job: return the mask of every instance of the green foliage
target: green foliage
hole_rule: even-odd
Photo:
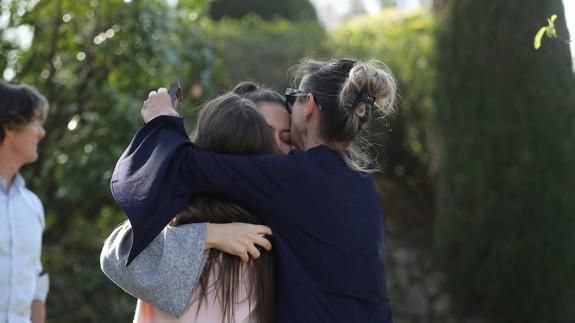
[[[537,52],[526,46],[525,39],[530,39],[538,16],[564,12],[560,0],[536,0],[527,5],[521,0],[491,2],[468,0],[454,1],[439,29],[438,38],[436,96],[437,120],[442,140],[437,229],[438,248],[457,298],[465,304],[464,313],[481,312],[491,322],[575,322],[575,310],[571,303],[575,297],[575,258],[572,253],[575,242],[575,158],[573,149],[575,108],[575,83],[568,46],[561,42],[554,42]],[[563,20],[557,27],[559,33],[566,33]]]
[[[534,38],[534,47],[537,51],[541,46],[542,39],[544,35],[551,39],[557,38],[557,32],[554,23],[557,18],[557,15],[553,14],[550,18],[546,19],[548,20],[548,25],[546,26],[541,27]]]
[[[150,0],[134,1],[127,4],[122,1],[102,0],[85,1],[55,0],[38,2],[32,7],[28,1],[10,1],[5,7],[11,18],[4,34],[20,26],[29,26],[35,33],[30,48],[21,48],[8,40],[1,43],[0,67],[8,67],[14,71],[15,77],[13,81],[35,85],[50,101],[50,111],[46,125],[48,134],[41,147],[41,160],[28,167],[25,172],[28,183],[44,202],[47,213],[47,229],[44,237],[46,270],[51,273],[52,287],[48,302],[48,320],[54,322],[105,322],[128,321],[136,301],[116,288],[100,271],[98,260],[104,237],[125,217],[113,201],[109,192],[109,181],[115,162],[135,132],[141,125],[138,111],[149,90],[169,85],[172,80],[179,79],[185,89],[200,80],[204,87],[209,87],[209,69],[212,57],[197,19],[202,13],[205,1],[180,1],[181,8],[171,8],[163,2]],[[190,104],[191,94],[185,91],[186,105]]]
[[[360,17],[345,24],[335,30],[331,35],[331,43],[336,57],[352,57],[381,60],[389,66],[398,80],[400,96],[399,111],[391,120],[390,124],[377,120],[372,120],[371,129],[376,135],[372,139],[375,143],[374,149],[380,156],[379,164],[383,166],[383,177],[385,182],[382,188],[387,217],[397,221],[406,222],[428,220],[433,216],[433,189],[432,184],[434,175],[433,164],[436,160],[432,127],[434,111],[432,92],[434,77],[431,60],[433,52],[434,23],[430,13],[422,10],[405,14],[389,8],[376,16]]]
[[[89,217],[76,215],[69,218],[68,224],[69,229],[59,237],[57,242],[52,241],[44,247],[44,266],[50,273],[51,282],[50,291],[47,307],[48,317],[48,322],[128,322],[132,320],[135,304],[134,298],[120,291],[118,287],[108,280],[100,270],[98,256],[104,240],[110,233],[113,228],[119,224],[123,217],[115,206],[104,206],[99,213]]]
[[[316,21],[317,19],[315,10],[312,4],[307,0],[292,0],[288,1],[280,0],[214,0],[210,6],[209,13],[210,17],[216,20],[224,18],[229,18],[240,19],[250,15],[256,15],[266,20],[286,19],[292,21]]]
[[[327,51],[325,45],[326,33],[318,23],[313,21],[301,22],[292,22],[283,19],[272,21],[266,21],[254,14],[241,19],[224,19],[217,21],[206,20],[202,25],[211,42],[214,53],[214,59],[212,67],[214,87],[223,90],[242,80],[251,79],[268,86],[281,92],[289,85],[286,72],[289,67],[298,63],[301,58],[308,56],[326,55]]]

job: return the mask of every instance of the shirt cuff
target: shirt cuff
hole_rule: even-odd
[[[182,133],[187,137],[188,137],[185,127],[183,117],[176,116],[160,115],[151,120],[147,124],[146,122],[140,131],[144,131],[147,133],[153,130],[159,125],[163,125]]]
[[[45,273],[41,275],[37,278],[36,285],[36,289],[34,295],[34,300],[38,300],[43,302],[47,301],[46,300],[49,289],[49,274]]]

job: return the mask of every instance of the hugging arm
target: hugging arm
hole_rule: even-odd
[[[129,266],[125,266],[126,262],[133,239],[133,233],[130,224],[126,221],[114,230],[105,242],[100,257],[101,268],[108,278],[128,293],[137,298],[141,299],[170,314],[177,317],[181,316],[185,310],[189,300],[200,276],[208,256],[208,252],[205,248],[204,241],[207,223],[184,225],[177,227],[166,227]]]
[[[178,211],[184,208],[189,202],[190,196],[200,193],[214,193],[241,205],[262,218],[263,222],[274,230],[280,229],[283,222],[278,216],[278,211],[288,206],[286,196],[293,195],[293,183],[299,183],[300,155],[292,152],[289,156],[277,155],[231,156],[198,151],[189,140],[181,118],[169,116],[160,116],[147,123],[136,135],[116,165],[111,182],[112,194],[128,216],[134,230],[134,244],[128,260],[132,259],[153,239]]]
[[[133,296],[139,298],[172,315],[178,317],[182,315],[190,299],[192,293],[203,270],[208,254],[207,249],[214,248],[238,256],[245,261],[249,260],[248,253],[254,258],[259,257],[259,252],[255,246],[257,244],[270,251],[272,245],[260,234],[271,234],[271,230],[264,226],[240,223],[220,224],[211,224],[203,223],[187,224],[176,227],[167,226],[133,262],[130,266],[125,266],[133,238],[130,222],[125,222],[114,230],[105,243],[101,253],[100,260],[102,270],[114,283]]]

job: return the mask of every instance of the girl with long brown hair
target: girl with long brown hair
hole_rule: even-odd
[[[189,306],[183,316],[178,319],[155,308],[150,304],[139,299],[134,321],[139,323],[150,322],[201,322],[228,323],[237,322],[264,323],[273,321],[275,310],[274,269],[272,252],[262,252],[258,259],[245,263],[236,257],[212,248],[190,301]],[[228,93],[209,102],[201,109],[195,131],[192,137],[198,150],[230,155],[248,155],[277,153],[278,149],[264,118],[260,115],[252,101],[233,93]],[[175,226],[191,223],[223,223],[240,222],[257,224],[261,223],[257,216],[229,200],[213,194],[203,194],[195,197],[186,208],[171,221],[170,225]]]
[[[116,228],[105,242],[100,259],[103,272],[115,283],[128,293],[140,300],[137,307],[136,322],[193,322],[206,320],[206,310],[216,314],[209,321],[219,322],[223,320],[242,321],[248,311],[253,310],[249,319],[269,323],[274,311],[273,290],[271,258],[263,249],[271,251],[270,228],[260,224],[250,213],[227,200],[212,196],[206,195],[194,199],[151,243],[130,265],[126,266],[133,239],[131,224],[127,221]],[[254,117],[253,111],[240,117],[234,115],[244,110],[246,101],[228,94],[204,105],[194,137],[203,151],[212,151],[234,155],[265,150],[270,151],[268,134],[261,127],[261,121],[256,128],[238,129],[246,118]],[[230,91],[253,102],[267,124],[279,152],[286,155],[292,149],[290,138],[290,119],[285,100],[279,93],[250,81],[242,81]],[[241,279],[250,282],[256,280],[249,290],[237,284],[237,271],[239,266],[242,273]],[[230,254],[245,262],[263,257],[257,263],[240,266],[238,260],[231,260]],[[215,289],[219,304],[213,304],[209,300]],[[253,301],[246,307],[244,302],[237,306],[238,299]],[[264,138],[253,140],[259,130]],[[238,106],[238,111],[232,111],[232,105]],[[190,305],[196,306],[194,310],[189,309]],[[190,318],[191,313],[197,314]],[[250,126],[249,122],[243,125]]]

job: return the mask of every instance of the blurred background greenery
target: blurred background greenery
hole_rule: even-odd
[[[382,172],[376,177],[386,212],[390,298],[396,322],[575,322],[575,275],[575,131],[575,78],[569,45],[566,41],[545,39],[539,52],[532,49],[533,36],[551,14],[558,13],[557,32],[569,40],[563,3],[559,0],[499,1],[448,0],[422,1],[418,9],[404,10],[407,1],[350,1],[346,12],[337,16],[326,1],[234,0],[88,0],[0,0],[0,71],[6,81],[33,84],[50,100],[51,108],[46,127],[49,132],[41,147],[41,159],[24,170],[28,185],[43,199],[48,224],[44,237],[44,264],[51,277],[51,291],[47,303],[48,322],[130,322],[136,301],[109,282],[99,269],[99,253],[104,239],[125,217],[109,195],[109,180],[115,162],[141,123],[138,110],[148,91],[179,79],[184,91],[185,103],[182,110],[190,127],[198,104],[231,87],[237,80],[252,79],[281,91],[290,84],[285,71],[304,57],[353,57],[382,60],[391,67],[400,85],[399,113],[385,121],[372,120],[370,125]]]

